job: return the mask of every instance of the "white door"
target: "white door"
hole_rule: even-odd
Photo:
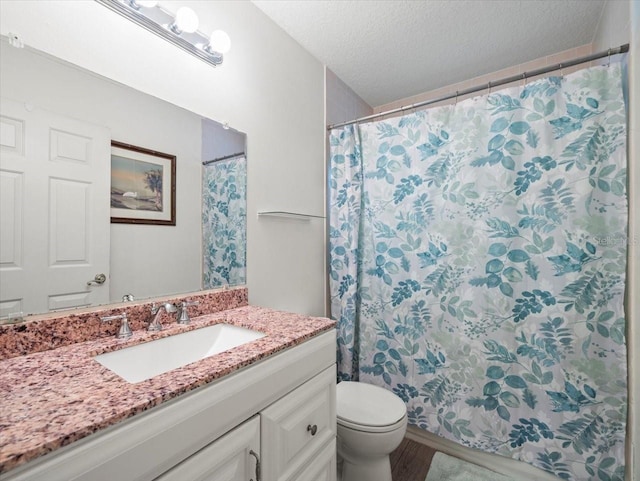
[[[260,424],[258,415],[254,417],[207,446],[155,480],[158,481],[257,481],[257,463],[260,450]]]
[[[109,302],[109,286],[110,209],[109,205],[110,175],[110,134],[108,129],[51,113],[3,97],[0,101],[0,319],[55,310]],[[107,280],[102,284],[86,285],[98,274],[104,274]]]

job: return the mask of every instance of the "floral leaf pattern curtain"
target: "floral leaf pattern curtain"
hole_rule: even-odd
[[[518,87],[402,117],[332,130],[330,137],[330,280],[333,317],[338,320],[339,378],[365,381],[391,389],[407,403],[410,424],[471,447],[523,460],[566,480],[623,480],[627,396],[624,300],[627,232],[626,167],[626,118],[619,65],[589,68],[563,78],[551,77]]]
[[[246,158],[242,156],[224,161],[217,162],[203,166],[203,209],[202,214],[203,236],[203,288],[208,289],[223,286],[241,285],[246,283]]]

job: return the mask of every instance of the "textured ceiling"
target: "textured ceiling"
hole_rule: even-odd
[[[252,0],[258,7],[306,49],[327,66],[367,102],[374,107],[592,42],[605,0]]]

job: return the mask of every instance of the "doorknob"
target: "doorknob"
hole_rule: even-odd
[[[101,273],[100,274],[96,274],[95,278],[92,280],[87,282],[87,285],[96,284],[101,285],[106,281],[106,277],[105,274]]]

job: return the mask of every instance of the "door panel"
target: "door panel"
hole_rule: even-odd
[[[110,134],[108,129],[54,114],[3,98],[0,109],[0,178],[2,182],[2,204],[0,211],[3,245],[0,257],[0,318],[15,317],[57,309],[107,303],[109,299],[109,249],[110,225],[109,202],[110,174]],[[102,285],[86,285],[97,273],[104,273],[108,280]]]
[[[255,458],[250,452],[260,453],[260,425],[259,416],[255,416],[207,446],[155,480],[158,481],[241,481],[256,480],[256,473]]]

